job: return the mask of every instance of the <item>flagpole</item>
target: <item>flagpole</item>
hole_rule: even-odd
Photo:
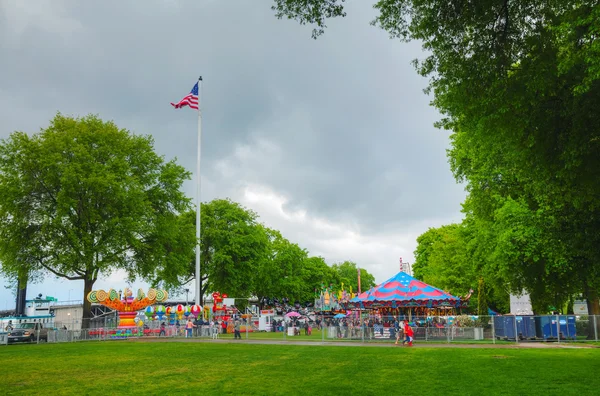
[[[196,208],[196,258],[195,267],[196,291],[195,304],[200,306],[201,288],[200,260],[201,254],[200,245],[201,215],[200,217],[201,207],[201,176],[200,172],[201,168],[201,152],[202,118],[201,94],[202,78],[200,75],[198,83],[198,125],[197,148],[197,167],[196,171],[197,179]]]

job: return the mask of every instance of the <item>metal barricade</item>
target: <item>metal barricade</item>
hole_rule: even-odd
[[[440,342],[449,343],[456,342],[483,343],[512,342],[516,343],[549,342],[563,343],[568,342],[598,342],[600,335],[600,316],[578,315],[507,315],[485,316],[460,315],[441,317],[427,317],[406,319],[413,330],[415,342]],[[353,322],[344,324],[332,323],[321,328],[312,323],[309,332],[304,326],[290,327],[284,324],[281,329],[274,326],[267,331],[259,331],[255,318],[250,318],[241,325],[241,339],[252,340],[334,342],[332,341],[395,343],[397,334],[401,342],[404,337],[403,329],[396,330],[395,323],[388,321],[372,327],[362,321],[360,325]],[[36,331],[31,341],[35,343],[53,343],[91,341],[107,341],[134,337],[186,338],[184,326],[167,325],[162,333],[159,323],[151,323],[149,327],[130,329],[106,328],[98,328],[78,330],[50,329],[45,332]],[[222,334],[220,324],[209,325],[203,324],[193,329],[192,338],[215,339],[233,339],[233,333]],[[0,345],[8,344],[8,333],[3,331],[0,335]]]

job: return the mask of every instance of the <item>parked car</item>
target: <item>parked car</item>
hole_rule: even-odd
[[[17,327],[9,332],[8,337],[8,343],[25,342],[37,342],[38,338],[40,342],[47,342],[48,338],[48,329],[43,327],[42,323],[24,323],[17,325]],[[38,337],[38,331],[39,333],[39,339]]]

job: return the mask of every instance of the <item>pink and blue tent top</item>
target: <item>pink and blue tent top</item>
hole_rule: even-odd
[[[347,303],[348,308],[370,308],[389,307],[393,308],[412,307],[425,307],[432,308],[446,306],[457,307],[461,305],[461,298],[457,297],[425,283],[403,272],[399,272],[398,274],[373,288],[356,296]]]

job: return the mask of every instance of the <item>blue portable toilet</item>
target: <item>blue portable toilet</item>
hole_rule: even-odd
[[[548,316],[541,316],[535,318],[536,325],[536,329],[537,337],[545,340],[552,339],[553,337],[552,327],[556,328],[556,323],[552,321],[552,317]]]
[[[502,316],[494,316],[493,319],[494,326],[494,330],[495,334],[494,335],[497,339],[501,339],[505,338],[504,324],[504,320]]]
[[[529,339],[536,339],[537,335],[535,323],[535,317],[533,316],[525,316],[524,319],[524,326],[526,329],[526,338]]]
[[[517,333],[520,339],[536,339],[536,327],[535,318],[532,316],[516,316],[515,318],[517,326]]]
[[[536,317],[536,328],[538,337],[539,337],[545,340],[557,340],[559,335],[558,331],[560,331],[560,339],[569,339],[574,340],[576,337],[575,323],[576,319],[574,315],[552,315],[548,316]]]
[[[564,315],[566,316],[559,316],[558,321],[559,321],[560,335],[560,339],[576,340],[576,331],[575,324],[576,320],[575,316]]]
[[[498,339],[515,339],[515,316],[494,316],[493,319],[494,319],[495,337]]]

